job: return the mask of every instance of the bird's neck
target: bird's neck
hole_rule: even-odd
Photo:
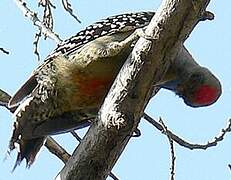
[[[189,77],[193,71],[195,71],[196,68],[200,67],[195,61],[192,56],[182,44],[182,47],[180,47],[178,53],[176,57],[170,66],[167,72],[164,77],[160,83],[160,86],[167,89],[174,90],[177,86],[178,84],[182,84],[182,82],[186,81]]]
[[[177,73],[177,75],[183,77],[187,78],[188,75],[190,75],[190,71],[191,72],[196,68],[199,66],[196,62],[192,56],[183,45],[182,47],[179,51],[173,63],[173,68]]]

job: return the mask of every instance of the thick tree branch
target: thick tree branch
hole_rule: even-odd
[[[100,180],[106,178],[119,157],[137,126],[150,97],[151,92],[150,88],[152,84],[157,84],[169,67],[170,59],[174,59],[177,52],[177,47],[184,42],[200,19],[209,1],[210,0],[197,0],[191,1],[185,0],[179,1],[169,0],[165,0],[152,20],[145,33],[150,37],[154,37],[152,41],[146,40],[142,38],[136,44],[132,53],[120,72],[103,104],[99,114],[99,119],[93,124],[76,150],[56,179],[62,180],[79,179],[95,179]]]

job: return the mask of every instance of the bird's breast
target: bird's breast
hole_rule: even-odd
[[[100,106],[110,87],[114,78],[111,76],[100,77],[94,76],[96,77],[89,75],[91,76],[81,76],[81,75],[76,78],[73,81],[75,85],[73,96],[73,106],[81,108],[89,108],[96,107]]]

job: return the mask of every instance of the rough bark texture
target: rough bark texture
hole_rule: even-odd
[[[201,18],[204,11],[210,0],[183,0],[179,1],[175,0],[164,0],[151,22],[146,31],[147,36],[153,37],[152,41],[140,38],[131,54],[122,69],[114,83],[99,113],[98,121],[95,122],[88,131],[83,140],[77,148],[72,156],[59,174],[55,179],[68,180],[93,180],[102,180],[106,178],[122,152],[131,137],[132,133],[137,127],[143,111],[147,104],[151,94],[150,88],[152,84],[156,84],[165,73],[170,63],[170,59],[174,59],[177,52],[177,48],[189,35]]]

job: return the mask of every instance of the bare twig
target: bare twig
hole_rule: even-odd
[[[112,179],[117,180],[119,180],[119,178],[118,178],[111,172],[110,171],[109,175]]]
[[[50,29],[53,30],[54,19],[53,18],[52,11],[51,9],[56,7],[49,1],[51,0],[39,0],[38,4],[40,7],[40,5],[44,8],[43,15],[43,24]],[[46,36],[45,37],[46,39]]]
[[[78,142],[81,142],[82,138],[81,140],[81,136],[80,138],[79,136],[75,131],[71,131],[71,134],[76,138]]]
[[[42,5],[43,6],[45,4],[49,3],[50,6],[55,9],[56,8],[55,5],[54,6],[51,2],[51,0],[38,0],[38,5]]]
[[[168,130],[166,125],[164,123],[162,119],[160,119],[160,123],[162,126],[168,138],[170,146],[171,160],[170,175],[170,180],[174,180],[175,170],[175,162],[176,158],[174,148],[174,144],[173,140],[172,140],[170,135],[168,134]]]
[[[42,31],[41,33],[41,29],[39,29],[39,32],[35,34],[35,38],[33,42],[34,46],[34,53],[37,57],[38,61],[40,61],[40,55],[38,49],[38,44],[41,37]]]
[[[41,30],[44,35],[52,39],[58,44],[62,42],[62,41],[57,34],[54,33],[50,28],[46,27],[46,26],[42,21],[41,22],[37,16],[38,15],[27,7],[26,2],[25,2],[22,0],[14,0],[17,5],[24,15],[30,19],[34,24],[36,26]]]
[[[50,152],[55,155],[60,159],[62,160],[64,164],[66,163],[71,156],[66,150],[55,141],[52,137],[48,137],[46,141],[45,145]]]
[[[215,139],[205,144],[195,144],[188,142],[171,132],[172,131],[167,130],[167,135],[168,133],[171,138],[171,139],[180,145],[191,150],[197,149],[201,149],[206,150],[208,148],[215,146],[224,139],[224,137],[227,133],[231,131],[231,119],[229,119],[227,126],[223,129],[222,129],[220,134],[217,136],[213,138]],[[154,126],[163,133],[166,134],[163,128],[160,123],[159,123],[151,117],[150,118],[145,112],[143,116],[145,120],[146,120]]]
[[[4,48],[0,48],[0,52],[1,51],[6,54],[9,54],[9,51],[5,50]]]
[[[231,164],[228,164],[229,169],[231,172]]]
[[[70,3],[69,4],[68,0],[62,0],[62,4],[65,10],[73,17],[74,17],[74,18],[77,22],[81,23],[81,22],[77,16],[73,13],[73,10]]]
[[[176,158],[174,149],[174,145],[173,140],[169,138],[170,147],[171,157],[171,161],[170,176],[170,180],[174,180],[175,172],[175,164]]]

